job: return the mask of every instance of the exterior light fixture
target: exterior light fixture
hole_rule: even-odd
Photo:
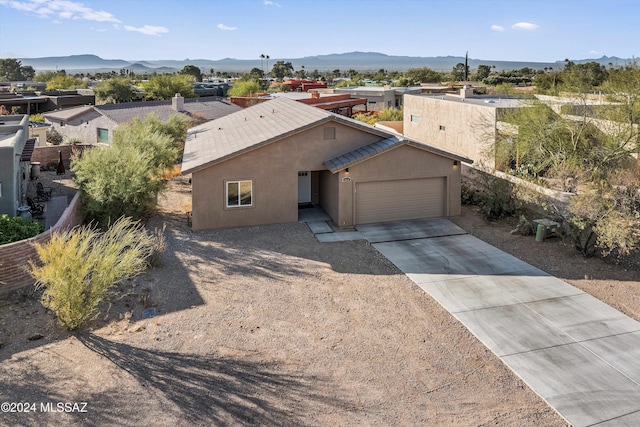
[[[459,162],[456,160],[453,161],[453,165],[454,167],[458,166]]]

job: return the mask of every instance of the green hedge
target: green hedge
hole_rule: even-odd
[[[36,236],[44,231],[44,226],[40,223],[36,221],[26,221],[26,223],[22,217],[16,217],[10,218],[8,215],[4,214],[0,216],[0,244],[6,244]]]

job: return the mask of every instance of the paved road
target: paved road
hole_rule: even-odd
[[[445,218],[358,226],[357,230],[410,278],[459,320],[552,407],[574,426],[640,426],[640,322],[628,317],[588,294],[468,234]]]

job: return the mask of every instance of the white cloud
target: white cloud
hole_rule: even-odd
[[[20,11],[34,14],[42,18],[79,19],[101,22],[121,22],[112,14],[102,10],[95,10],[86,6],[82,3],[66,0],[1,0],[0,4],[7,6]]]
[[[234,31],[238,28],[237,27],[233,27],[225,25],[226,24],[219,23],[217,26],[218,29],[225,31]]]
[[[492,31],[501,32],[505,31],[505,28],[501,26],[497,25],[492,25],[490,28]]]
[[[535,24],[527,22],[520,22],[515,24],[510,27],[514,29],[527,30],[535,30],[540,27],[539,26]]]
[[[267,6],[274,6],[279,8],[282,6],[278,3],[270,0],[264,0],[264,5]]]
[[[136,27],[125,25],[124,28],[125,30],[130,31],[139,32],[146,35],[159,36],[167,33],[170,31],[166,27],[160,26],[155,26],[145,25],[142,27]]]

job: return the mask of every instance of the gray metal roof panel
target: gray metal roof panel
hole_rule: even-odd
[[[280,98],[267,101],[190,129],[185,146],[185,153],[182,166],[183,173],[187,173],[210,164],[216,163],[254,149],[321,123],[332,119],[334,114],[285,98]]]
[[[400,138],[394,136],[367,145],[356,149],[352,151],[324,162],[324,165],[333,173],[337,172],[392,149],[405,144],[439,155],[466,163],[472,163],[472,160],[410,139]]]

